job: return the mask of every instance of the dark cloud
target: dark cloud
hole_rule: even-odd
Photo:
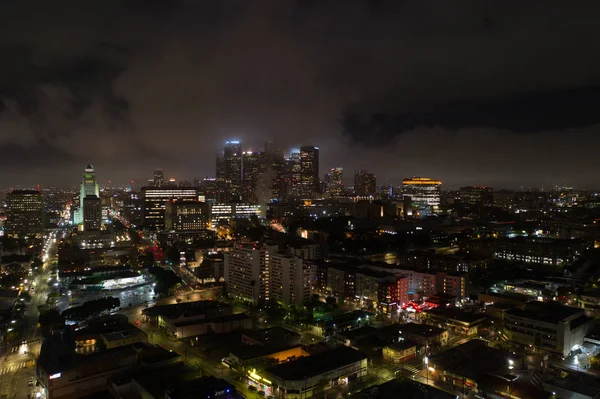
[[[533,92],[510,97],[468,99],[442,104],[435,104],[426,110],[404,111],[397,113],[368,112],[370,104],[357,104],[350,107],[344,112],[342,123],[343,133],[355,143],[379,146],[387,145],[400,135],[416,129],[438,127],[452,131],[467,128],[485,128],[500,129],[516,133],[531,133],[563,130],[593,126],[600,123],[600,117],[596,104],[600,103],[600,87],[581,88],[558,90],[550,92]]]
[[[253,2],[240,0],[106,1],[8,1],[0,2],[0,148],[19,155],[4,163],[0,184],[37,183],[42,177],[52,184],[71,185],[78,180],[82,164],[92,159],[101,179],[123,182],[146,178],[155,167],[163,167],[168,175],[183,179],[214,174],[214,155],[226,139],[236,137],[254,149],[272,138],[285,147],[309,143],[320,146],[322,167],[368,168],[393,184],[408,174],[434,174],[451,184],[497,182],[504,185],[536,184],[551,175],[582,185],[594,185],[600,161],[585,151],[600,144],[591,107],[597,102],[600,83],[600,5],[594,1],[579,1],[577,7],[564,7],[564,1],[512,2],[388,0],[352,1],[269,0]],[[574,146],[563,152],[565,135],[587,142],[585,148]],[[452,150],[431,152],[432,144],[452,140]],[[513,142],[520,143],[518,154],[495,151]],[[514,163],[530,171],[526,174],[505,165],[507,156],[515,157]],[[552,161],[558,154],[564,160],[559,164]],[[543,154],[535,143],[544,142]]]

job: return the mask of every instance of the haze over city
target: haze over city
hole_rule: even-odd
[[[331,2],[327,1],[171,1],[45,2],[4,2],[0,6],[0,47],[5,61],[0,66],[0,185],[5,187],[76,186],[81,169],[90,160],[96,166],[100,183],[123,185],[133,179],[147,180],[155,168],[182,181],[215,175],[215,155],[227,140],[241,139],[245,149],[257,150],[272,139],[285,148],[312,145],[320,147],[322,171],[339,165],[348,171],[364,168],[376,173],[380,182],[398,185],[404,177],[416,175],[440,177],[448,188],[480,183],[500,188],[571,186],[589,189],[597,184],[598,113],[595,106],[600,98],[599,3],[584,0],[576,7],[564,7],[564,2],[465,2],[459,7],[452,2],[384,1]]]

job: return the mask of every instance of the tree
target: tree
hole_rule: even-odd
[[[52,327],[62,325],[64,324],[64,319],[59,312],[55,309],[42,309],[39,316],[38,320],[39,324],[43,327]]]
[[[39,258],[35,258],[32,262],[31,266],[32,270],[41,270],[43,266],[43,261]]]
[[[30,302],[32,298],[30,294],[28,292],[24,291],[20,294],[20,298],[24,300],[26,302]]]
[[[154,290],[156,294],[160,294],[165,296],[168,295],[169,291],[176,286],[181,283],[181,279],[171,270],[166,270],[156,266],[149,269],[149,273],[153,275],[156,281],[156,285]]]
[[[331,307],[334,308],[336,306],[337,302],[336,298],[332,296],[330,296],[326,298],[326,304]]]
[[[20,280],[26,278],[28,274],[28,272],[21,264],[17,263],[13,263],[6,266],[5,271],[8,276],[13,279]]]
[[[120,302],[119,298],[110,297],[110,296],[108,297],[100,298],[96,300],[87,301],[83,305],[67,309],[61,314],[65,319],[78,321],[85,320],[91,317],[94,317],[100,314],[101,312],[114,309],[120,307]]]

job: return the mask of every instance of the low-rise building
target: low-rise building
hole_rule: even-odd
[[[176,320],[168,319],[162,319],[163,323],[161,325],[162,329],[169,336],[179,339],[212,333],[217,334],[248,330],[252,328],[252,318],[243,313],[226,315],[213,318],[203,319]]]
[[[267,369],[259,375],[255,373],[250,373],[250,384],[256,384],[267,396],[284,397],[290,399],[308,398],[320,392],[339,385],[344,385],[367,374],[368,362],[367,356],[346,346],[342,346],[334,349],[281,364]]]
[[[479,325],[486,319],[486,315],[482,313],[469,312],[455,308],[436,308],[423,313],[423,320],[428,324],[441,327],[457,333],[469,336],[476,335],[479,330]]]
[[[433,380],[448,384],[466,394],[470,392],[476,393],[480,391],[479,383],[490,374],[504,376],[522,361],[517,355],[489,347],[483,340],[473,339],[463,344],[433,355],[428,358],[428,377]]]
[[[538,351],[555,353],[561,356],[567,356],[577,346],[582,344],[586,335],[593,328],[593,320],[586,316],[583,309],[574,308],[563,306],[553,303],[536,303],[528,303],[523,309],[517,308],[510,309],[505,312],[503,333],[507,340],[512,342]]]
[[[390,362],[395,363],[401,363],[415,358],[417,351],[417,343],[407,340],[403,340],[403,341],[385,346],[382,351],[383,359]]]

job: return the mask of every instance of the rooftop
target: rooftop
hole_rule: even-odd
[[[199,378],[179,384],[176,388],[169,390],[168,395],[169,399],[185,399],[208,398],[214,397],[216,394],[233,392],[235,388],[225,380],[212,377],[202,377],[204,378]]]
[[[403,324],[396,325],[399,331],[404,333],[408,333],[418,335],[425,337],[436,337],[443,333],[445,330],[441,328],[433,326],[421,324],[411,323]]]
[[[523,310],[518,308],[513,308],[506,311],[506,315],[530,319],[544,322],[552,324],[556,324],[564,320],[575,317],[575,316],[584,314],[584,310],[582,309],[564,306],[551,302],[544,303],[540,302],[527,304]]]
[[[201,373],[184,364],[183,362],[179,362],[152,370],[143,370],[131,377],[147,392],[154,398],[163,398],[166,390],[175,389],[186,382],[200,377]]]
[[[307,379],[347,365],[367,359],[367,356],[358,351],[345,346],[340,347],[311,356],[301,358],[294,361],[281,364],[267,369],[266,372],[283,380],[294,380],[298,381]]]
[[[142,312],[146,315],[152,317],[161,316],[166,318],[175,319],[183,316],[185,317],[189,317],[203,314],[210,311],[216,312],[221,311],[229,311],[232,309],[231,305],[216,301],[203,300],[201,301],[187,302],[169,305],[154,306],[143,310]]]
[[[297,342],[301,339],[301,335],[293,331],[280,327],[273,327],[256,331],[244,332],[243,336],[247,337],[264,345],[285,343],[290,342]]]
[[[104,334],[103,337],[107,342],[112,342],[120,340],[126,338],[139,335],[145,335],[145,333],[137,328],[132,329]]]
[[[237,313],[239,314],[225,315],[221,316],[212,318],[203,319],[197,320],[199,319],[176,321],[172,323],[176,327],[182,327],[207,323],[216,323],[232,321],[237,321],[251,318],[247,314],[241,313]]]
[[[504,374],[508,371],[509,360],[518,361],[515,355],[511,356],[506,352],[489,347],[485,342],[477,339],[473,339],[465,343],[442,352],[435,354],[429,358],[429,363],[437,370],[442,370],[459,376],[477,380],[483,376],[491,373],[495,374],[499,373]]]
[[[455,399],[457,395],[411,380],[406,379],[404,380],[392,380],[383,384],[368,388],[351,396],[350,399],[395,399],[399,397],[398,393],[402,391],[402,397],[414,399]]]
[[[584,395],[588,397],[596,398],[600,389],[600,379],[585,373],[577,372],[573,372],[567,374],[564,378],[554,377],[543,381],[543,386],[553,387],[557,387]]]
[[[431,315],[444,318],[456,320],[463,323],[474,323],[482,320],[486,318],[486,315],[481,313],[469,312],[460,309],[454,308],[446,308],[438,307],[426,312]]]
[[[295,344],[291,345],[270,345],[266,346],[254,345],[240,345],[234,348],[230,348],[230,353],[238,358],[243,361],[248,361],[265,357],[281,352],[292,349],[302,347],[302,344]]]

